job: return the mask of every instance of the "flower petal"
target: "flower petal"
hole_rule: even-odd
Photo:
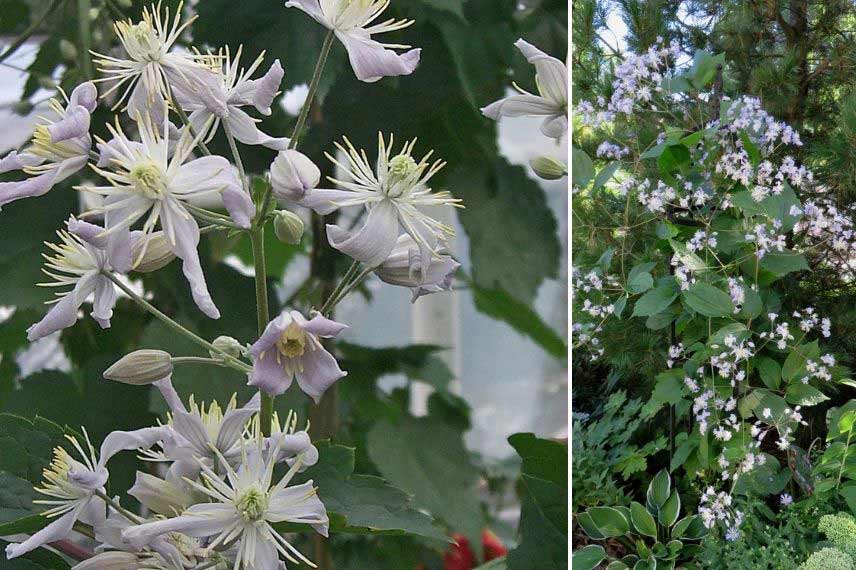
[[[293,378],[288,375],[274,353],[275,349],[271,351],[265,352],[264,356],[254,358],[252,371],[249,375],[248,385],[257,387],[269,395],[276,396],[281,394],[289,388],[292,382]]]
[[[224,453],[232,448],[239,440],[249,419],[255,414],[257,410],[245,407],[228,411],[224,415],[216,439],[215,446]]]
[[[167,426],[154,427],[144,428],[132,431],[113,431],[103,440],[100,450],[100,454],[99,465],[105,465],[107,461],[120,451],[140,449],[148,449],[158,442],[171,437],[171,428]]]
[[[285,310],[278,316],[269,322],[259,339],[250,347],[251,354],[255,357],[259,357],[261,354],[274,348],[276,342],[292,322],[291,311]]]
[[[560,105],[567,105],[568,93],[568,82],[567,67],[565,63],[545,53],[523,39],[519,39],[515,44],[528,61],[536,67],[536,79],[540,93],[551,101]]]
[[[110,327],[110,319],[112,316],[117,296],[114,284],[111,280],[103,276],[99,276],[96,282],[95,287],[93,308],[91,315],[99,324],[101,328],[105,329]]]
[[[40,175],[28,178],[21,181],[0,182],[0,207],[19,199],[43,195],[47,193],[57,181],[57,172],[53,170]]]
[[[107,244],[107,238],[103,235],[104,227],[71,217],[67,222],[67,227],[70,233],[75,235],[94,247],[100,249],[106,248]]]
[[[39,165],[45,162],[44,158],[25,152],[19,153],[13,150],[8,153],[3,159],[0,159],[0,173],[3,173],[15,170],[20,170],[26,167],[35,166]]]
[[[284,71],[279,60],[280,59],[276,59],[271,66],[268,71],[262,78],[252,81],[255,92],[253,96],[253,106],[261,113],[266,116],[271,115],[271,106],[276,95],[278,93],[281,82],[284,76]]]
[[[230,107],[229,116],[223,120],[228,124],[234,137],[239,141],[248,145],[261,145],[274,150],[286,150],[289,145],[290,139],[286,137],[275,138],[268,135],[259,129],[255,120],[242,110],[237,107]]]
[[[395,246],[399,232],[399,225],[397,209],[391,201],[385,200],[378,203],[370,209],[364,226],[355,233],[351,233],[339,226],[331,225],[326,226],[328,239],[331,245],[335,248],[356,260],[361,261],[370,266],[380,265],[389,255]]]
[[[47,128],[53,143],[61,142],[66,140],[83,136],[88,133],[90,125],[90,114],[88,110],[82,106],[70,107],[65,116],[58,122],[48,125]]]
[[[384,77],[408,75],[414,71],[420,60],[420,49],[412,49],[401,54],[385,47],[380,43],[371,39],[368,33],[360,27],[346,32],[336,31],[336,35],[346,48],[351,65],[358,79],[365,82],[374,82]]]
[[[183,261],[182,270],[190,286],[194,300],[199,308],[208,316],[215,319],[219,318],[220,314],[209,293],[198,255],[199,229],[195,220],[174,198],[166,198],[163,203],[161,219],[165,235],[172,251]]]
[[[322,215],[327,215],[335,211],[339,208],[338,202],[342,202],[346,200],[351,200],[359,196],[355,192],[331,189],[312,189],[311,191],[307,191],[303,198],[295,201],[299,205],[309,208]]]
[[[70,292],[58,302],[54,304],[42,319],[28,328],[27,333],[27,337],[29,341],[33,341],[73,325],[77,320],[78,311],[86,296],[86,294],[79,298],[74,292]],[[75,288],[80,287],[83,282],[82,279]]]
[[[512,117],[531,116],[551,116],[557,114],[557,107],[545,98],[539,96],[528,94],[517,94],[497,101],[481,109],[482,112],[485,116],[494,120],[498,120],[502,116]]]
[[[171,375],[152,384],[157,387],[170,409],[173,413],[186,412],[186,408],[181,400],[172,383]]]
[[[11,543],[6,546],[6,558],[12,559],[27,553],[43,545],[67,538],[71,532],[81,507],[77,507],[57,519],[42,529],[20,544]]]
[[[540,128],[541,131],[545,136],[556,139],[561,139],[568,130],[568,119],[566,115],[562,114],[546,118]]]
[[[342,331],[348,328],[348,325],[343,324],[326,318],[320,314],[315,314],[312,319],[307,322],[302,328],[306,331],[317,336],[326,337],[332,337],[336,336]]]
[[[307,350],[300,358],[302,369],[295,374],[297,382],[302,391],[314,399],[317,404],[324,392],[339,379],[348,374],[341,370],[335,358],[319,344],[314,350]]]
[[[326,536],[329,522],[325,507],[313,489],[313,482],[309,481],[302,484],[275,490],[270,496],[268,512],[266,519],[270,522],[291,522],[311,524],[321,535]]]
[[[79,105],[83,107],[91,114],[97,106],[97,100],[98,94],[97,89],[94,83],[90,81],[80,84],[73,90],[69,99],[69,108]]]
[[[308,14],[314,19],[329,29],[331,27],[324,15],[318,0],[288,0],[285,4],[286,7],[295,7]]]

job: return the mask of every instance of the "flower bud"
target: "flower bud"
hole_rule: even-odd
[[[127,492],[148,509],[156,513],[166,516],[183,511],[195,501],[191,492],[171,482],[138,470],[134,486]]]
[[[530,165],[535,172],[540,178],[548,180],[557,180],[567,175],[567,167],[563,164],[555,159],[543,156],[531,160]]]
[[[320,180],[320,170],[307,156],[295,150],[287,150],[279,152],[270,169],[273,193],[278,197],[288,200],[295,201],[302,199],[308,190],[316,187]]]
[[[275,235],[281,242],[294,245],[300,243],[304,230],[304,223],[298,215],[288,210],[280,210],[275,213],[274,224]]]
[[[63,58],[68,61],[74,61],[77,57],[77,50],[74,44],[66,39],[62,39],[59,44],[60,52]]]
[[[139,272],[146,273],[155,271],[165,266],[173,260],[175,256],[171,250],[164,234],[161,230],[153,233],[147,238],[141,238],[136,241],[133,247],[133,258],[136,262],[145,245],[145,252],[143,256],[135,266],[134,270]]]
[[[109,367],[103,374],[103,378],[133,385],[145,385],[161,380],[170,375],[173,369],[171,354],[161,350],[144,349],[135,351],[126,355]]]
[[[240,357],[244,350],[244,347],[237,340],[232,337],[223,335],[224,336],[218,336],[212,343],[214,347],[235,358]],[[213,351],[209,351],[212,358],[216,359],[221,358],[222,355]]]

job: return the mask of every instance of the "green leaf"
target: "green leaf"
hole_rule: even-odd
[[[438,528],[433,525],[430,517],[416,510],[407,494],[377,476],[354,474],[354,448],[332,444],[327,440],[315,443],[319,453],[319,461],[298,478],[300,481],[312,479],[317,487],[319,497],[331,515],[331,532],[385,534],[397,535],[408,534],[423,537],[440,544],[448,541],[446,535]]]
[[[572,179],[572,183],[576,186],[585,187],[594,176],[594,167],[592,162],[588,155],[581,149],[572,146],[572,167],[571,171]]]
[[[654,518],[643,505],[635,501],[630,504],[631,521],[637,532],[643,535],[657,539],[657,526]]]
[[[728,294],[721,290],[706,283],[700,282],[696,282],[690,286],[688,290],[683,292],[683,298],[685,303],[699,314],[710,317],[724,317],[733,315],[734,311],[734,306]]]
[[[664,278],[659,281],[654,289],[649,290],[636,301],[632,316],[650,316],[664,311],[678,297],[678,285],[673,278]]]
[[[510,166],[503,161],[496,161],[485,171],[474,171],[469,167],[457,171],[449,182],[449,189],[468,206],[458,212],[458,217],[469,238],[473,280],[480,286],[488,290],[501,289],[513,298],[525,303],[531,302],[544,279],[557,277],[561,253],[556,220],[548,205],[545,193],[536,183],[527,177],[524,168]]]
[[[658,519],[660,523],[667,528],[670,528],[677,520],[680,511],[681,503],[680,496],[676,490],[673,490],[669,498],[661,508],[658,513]]]
[[[649,485],[646,495],[646,500],[648,508],[655,512],[659,512],[663,507],[669,498],[671,491],[671,480],[667,470],[661,470],[652,480]]]
[[[730,323],[718,329],[708,340],[707,345],[711,347],[716,346],[720,348],[725,344],[725,338],[729,336],[734,336],[738,343],[748,339],[751,335],[751,333],[743,323],[736,322],[734,323]]]
[[[574,552],[572,556],[572,570],[592,570],[598,566],[606,557],[605,549],[601,546],[592,544],[584,547]]]
[[[753,167],[757,167],[760,161],[760,152],[756,146],[745,131],[740,131],[740,138],[743,144],[743,147],[746,152]]]
[[[642,416],[646,418],[650,418],[663,406],[667,404],[675,404],[679,402],[683,395],[683,371],[679,369],[673,369],[658,374],[655,379],[656,383],[650,399],[642,409]]]
[[[585,511],[596,526],[605,537],[613,537],[622,536],[628,533],[630,529],[628,521],[620,511],[611,507],[593,507]]]
[[[402,415],[395,424],[387,420],[377,421],[367,435],[367,453],[382,475],[393,484],[414,496],[415,505],[427,510],[436,517],[440,518],[451,528],[467,536],[471,545],[480,545],[480,532],[485,525],[477,492],[480,477],[479,472],[471,461],[460,432],[430,417],[418,418]]]
[[[627,286],[628,291],[632,294],[641,294],[653,287],[654,281],[650,273],[644,272],[646,273],[638,273],[635,275],[631,275],[628,277]]]
[[[614,176],[616,171],[620,168],[621,164],[619,161],[613,161],[604,167],[597,175],[592,186],[592,190],[596,190],[602,187]]]
[[[824,394],[819,390],[809,384],[803,384],[798,382],[789,385],[786,390],[786,400],[793,405],[808,406],[816,405],[824,401],[829,400],[829,397]]]
[[[694,87],[700,90],[707,86],[715,77],[719,66],[724,65],[725,61],[724,54],[713,55],[704,50],[697,50],[693,57],[693,64],[688,74]]]
[[[544,479],[560,485],[567,483],[568,475],[567,466],[568,452],[567,445],[557,441],[539,438],[531,433],[517,433],[507,439],[523,461],[522,473]]]
[[[820,349],[817,341],[812,342],[794,347],[788,355],[782,367],[782,378],[789,382],[800,379],[807,374],[806,367],[807,360],[817,361],[820,356]]]
[[[530,338],[552,356],[561,359],[566,359],[568,349],[566,343],[553,328],[546,324],[540,316],[528,305],[513,298],[507,293],[500,289],[489,290],[481,287],[475,283],[471,283],[471,288],[476,309],[482,313],[508,324],[518,332]]]
[[[792,272],[801,271],[809,269],[807,262],[804,256],[790,250],[785,249],[783,252],[775,251],[771,251],[765,254],[760,261],[760,267],[778,276],[782,276]]]
[[[761,357],[756,362],[756,366],[759,372],[760,377],[765,385],[772,390],[778,389],[782,378],[782,369],[778,362],[768,357]]]
[[[690,161],[690,155],[688,150],[684,145],[678,144],[677,145],[667,146],[657,159],[658,168],[662,174],[667,175],[679,170]]]

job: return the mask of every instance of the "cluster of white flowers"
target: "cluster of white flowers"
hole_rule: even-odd
[[[752,232],[745,235],[746,240],[755,244],[756,251],[755,254],[758,259],[762,258],[771,251],[775,251],[780,252],[784,251],[787,245],[787,236],[778,232],[782,225],[780,220],[774,219],[768,224],[756,224]]]
[[[337,146],[346,160],[327,155],[340,169],[342,179],[329,179],[336,188],[319,188],[320,169],[295,148],[304,123],[298,121],[294,139],[268,136],[244,108],[268,116],[285,72],[276,60],[262,77],[252,78],[263,61],[261,56],[245,69],[227,47],[214,54],[176,47],[192,20],[181,22],[182,3],[173,12],[160,6],[143,9],[142,20],[115,23],[120,49],[94,59],[105,77],[77,86],[64,104],[51,102],[54,118],[41,118],[28,148],[0,159],[0,172],[18,170],[27,175],[23,180],[0,183],[0,204],[46,194],[53,186],[89,165],[104,181],[76,188],[93,196],[94,207],[67,222],[47,259],[46,273],[63,289],[45,316],[28,330],[30,341],[74,325],[86,300],[93,299],[91,315],[104,329],[110,326],[118,288],[177,331],[207,350],[212,358],[175,357],[163,350],[139,350],[125,356],[104,372],[105,378],[135,385],[155,384],[172,410],[166,424],[130,432],[114,431],[104,441],[98,455],[88,440],[69,439],[80,459],[57,447],[40,492],[50,497],[44,516],[55,520],[20,544],[10,544],[5,551],[10,559],[69,536],[78,521],[90,526],[99,545],[95,556],[78,564],[75,569],[124,568],[182,569],[195,567],[274,570],[288,563],[313,565],[277,529],[287,523],[303,525],[327,536],[327,513],[311,480],[295,483],[319,458],[307,432],[296,430],[296,417],[289,416],[282,425],[260,403],[287,390],[293,382],[317,402],[331,385],[346,375],[321,340],[338,335],[346,327],[313,310],[308,317],[288,308],[267,324],[257,341],[247,347],[226,336],[209,342],[163,314],[123,284],[122,273],[156,271],[178,257],[198,309],[215,320],[221,315],[208,289],[197,249],[202,231],[263,232],[265,225],[283,217],[275,208],[277,199],[327,214],[342,207],[361,207],[366,213],[362,227],[326,226],[329,244],[355,260],[339,287],[320,309],[325,313],[369,275],[413,291],[413,297],[449,290],[458,266],[445,247],[454,230],[425,213],[426,207],[461,206],[448,192],[434,192],[428,182],[446,164],[429,153],[414,158],[415,139],[395,147],[392,137],[379,136],[376,162],[348,142]],[[371,35],[407,28],[413,20],[374,22],[387,8],[389,1],[341,2],[296,0],[286,3],[307,13],[342,41],[357,79],[367,82],[411,73],[419,62],[420,50],[375,41]],[[261,391],[240,408],[234,398],[224,411],[217,403],[184,405],[170,382],[174,364],[190,361],[236,369]],[[107,461],[121,450],[140,450],[144,458],[161,464],[157,475],[140,471],[130,494],[148,509],[146,518],[131,513],[106,494]],[[254,201],[236,142],[279,151],[270,169],[271,187]],[[92,147],[90,124],[102,82],[120,115],[107,128],[112,136]],[[559,89],[562,78],[554,60],[528,50],[544,89]],[[221,130],[227,137],[234,161],[211,154],[205,143]],[[554,113],[563,94],[549,90],[540,101]],[[199,207],[197,198],[215,198],[229,215]],[[302,233],[302,223],[281,239],[296,244]],[[554,130],[563,128],[564,111],[546,126]],[[273,476],[279,463],[289,466],[283,477]],[[134,123],[128,135],[121,121]],[[589,286],[601,288],[593,277]]]
[[[603,158],[611,158],[617,160],[630,153],[628,148],[605,141],[598,146],[595,156]]]
[[[582,313],[600,321],[593,323],[574,323],[571,331],[579,346],[587,346],[592,360],[595,360],[605,352],[597,336],[602,330],[602,322],[607,318],[615,313],[615,303],[610,299],[610,295],[622,291],[617,277],[611,274],[604,274],[599,270],[593,270],[583,273],[573,266],[571,273],[571,292],[572,298]]]
[[[739,313],[746,299],[745,290],[745,282],[743,277],[728,277],[728,287],[731,300],[734,305],[734,314]]]
[[[753,141],[767,154],[772,153],[778,144],[797,146],[803,146],[798,132],[784,122],[777,120],[763,109],[760,99],[756,97],[744,96],[733,101],[726,112],[724,125],[720,128],[735,135],[745,131]]]
[[[583,100],[576,106],[583,123],[596,128],[607,122],[614,120],[617,114],[630,115],[635,111],[637,104],[648,104],[652,102],[654,94],[663,91],[661,84],[666,75],[669,61],[677,59],[681,52],[678,42],[672,41],[667,47],[661,37],[643,54],[627,54],[614,71],[615,78],[612,84],[613,91],[608,103],[603,97],[597,98],[596,105]]]
[[[703,230],[698,230],[691,239],[686,242],[687,249],[692,252],[697,252],[702,250],[705,248],[716,249],[718,232],[713,232],[709,233]]]
[[[738,540],[740,535],[739,528],[743,521],[744,515],[741,510],[732,509],[733,498],[730,494],[722,491],[718,493],[712,485],[702,493],[699,504],[698,512],[704,526],[710,529],[718,524],[725,528],[727,540],[732,541]]]

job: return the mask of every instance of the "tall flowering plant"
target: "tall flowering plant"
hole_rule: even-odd
[[[120,50],[93,57],[101,77],[78,85],[64,102],[51,102],[53,117],[42,119],[29,146],[0,160],[3,171],[20,171],[19,180],[0,183],[0,205],[24,199],[51,200],[50,188],[87,167],[95,180],[76,187],[90,207],[69,217],[45,258],[46,286],[56,288],[56,299],[27,333],[32,342],[90,317],[103,329],[115,323],[114,306],[124,294],[177,335],[209,352],[207,357],[172,353],[170,345],[132,351],[104,371],[104,379],[136,386],[154,385],[170,411],[160,426],[109,433],[97,451],[84,427],[80,433],[66,429],[37,490],[46,509],[28,522],[5,527],[25,536],[5,546],[6,558],[13,559],[50,544],[80,561],[74,568],[246,569],[265,570],[300,564],[315,565],[293,544],[301,532],[323,536],[344,527],[342,509],[356,499],[333,487],[321,489],[310,476],[322,453],[293,413],[282,419],[273,409],[274,397],[298,389],[318,402],[329,388],[346,376],[329,343],[348,326],[333,319],[333,308],[374,274],[390,285],[411,288],[414,298],[448,290],[458,265],[445,247],[454,230],[432,217],[426,207],[463,207],[447,192],[434,190],[431,179],[445,164],[418,150],[416,141],[396,142],[392,135],[379,134],[376,161],[346,140],[328,156],[340,171],[322,183],[319,168],[298,148],[334,37],[345,46],[356,77],[367,82],[411,73],[419,62],[419,49],[396,53],[403,45],[378,43],[371,35],[404,29],[413,21],[374,22],[389,2],[289,2],[329,29],[303,107],[288,138],[264,134],[248,111],[268,115],[285,72],[277,59],[261,74],[261,56],[245,69],[240,62],[241,48],[210,51],[176,49],[178,39],[191,29],[192,20],[182,21],[181,5],[173,12],[159,4],[144,9],[141,19],[115,22]],[[156,272],[177,258],[197,308],[210,319],[219,319],[218,299],[210,292],[198,250],[202,233],[247,234],[253,246],[258,338],[246,346],[229,336],[208,339],[175,320],[129,284],[129,275]],[[318,307],[304,313],[289,307],[271,319],[268,297],[264,237],[268,225],[287,244],[301,240],[302,220],[281,205],[286,203],[325,214],[350,206],[359,209],[362,225],[326,225],[329,244],[352,260],[349,270]],[[245,402],[233,397],[226,407],[183,399],[172,385],[173,370],[183,366],[210,366],[237,370],[258,392]],[[350,522],[369,532],[411,532],[444,541],[427,516],[413,509],[404,494],[372,478],[360,482],[395,502],[396,526],[389,526],[379,507]],[[128,494],[145,508],[140,515],[110,491],[109,461],[120,452],[136,450],[154,469],[140,469]],[[242,162],[242,146],[261,145],[279,152],[269,169],[269,182],[254,188]],[[108,126],[109,138],[92,137],[89,129],[98,104],[118,113]],[[67,542],[73,532],[85,534],[98,543],[93,553]],[[207,146],[219,132],[227,139],[230,157],[213,154]]]
[[[723,58],[699,50],[689,62],[678,46],[659,44],[641,54],[630,54],[617,65],[610,98],[578,102],[575,117],[577,140],[585,140],[602,167],[596,174],[588,152],[573,148],[575,230],[610,244],[587,260],[579,253],[573,271],[574,311],[573,336],[578,358],[608,359],[616,353],[609,340],[618,328],[636,327],[653,336],[654,378],[642,416],[663,418],[669,436],[671,469],[686,478],[697,490],[699,516],[706,529],[719,528],[728,540],[737,540],[744,515],[739,506],[741,496],[779,494],[792,477],[788,465],[800,452],[796,442],[808,408],[826,401],[839,384],[849,384],[848,372],[823,344],[833,333],[833,319],[810,306],[791,306],[782,285],[812,267],[827,266],[849,276],[855,247],[852,214],[839,210],[809,169],[796,163],[789,153],[803,144],[797,131],[767,113],[758,98],[725,96],[722,89]]]

